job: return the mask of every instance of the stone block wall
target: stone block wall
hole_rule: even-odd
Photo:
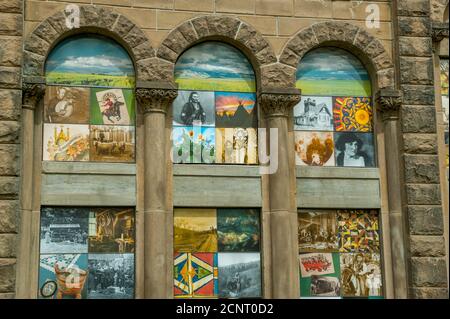
[[[63,9],[70,3],[81,4],[93,4],[111,8],[127,17],[146,32],[147,36],[151,39],[153,48],[157,48],[170,31],[185,21],[194,17],[209,14],[232,15],[251,25],[260,32],[273,48],[275,54],[279,55],[287,42],[295,33],[315,23],[323,21],[337,21],[350,22],[364,29],[379,39],[391,55],[392,49],[392,32],[390,2],[386,0],[368,1],[326,0],[73,0],[25,0],[25,19],[24,32],[27,36],[42,20]],[[366,7],[371,4],[377,4],[380,9],[380,28],[367,29],[365,22],[367,16]]]
[[[14,298],[16,251],[17,247],[18,217],[19,161],[19,149],[21,102],[21,62],[23,19],[23,0],[0,0],[0,298]]]
[[[441,200],[436,117],[432,43],[431,34],[431,13],[429,0],[398,0],[398,18],[400,85],[404,95],[404,99],[401,114],[404,148],[404,170],[409,230],[408,236],[409,242],[409,295],[413,298],[447,298],[447,275],[442,204]]]

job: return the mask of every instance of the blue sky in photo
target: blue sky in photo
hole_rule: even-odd
[[[46,62],[46,73],[53,72],[63,72],[89,74],[116,75],[134,75],[134,69],[132,61],[124,48],[112,40],[105,37],[90,35],[92,36],[82,36],[72,37],[62,41],[53,49]]]
[[[229,45],[217,42],[206,42],[195,46],[184,52],[177,62],[175,68],[175,78],[198,78],[202,79],[209,78],[221,78],[225,79],[248,78],[253,79],[255,75],[252,66],[245,56],[237,49]]]
[[[318,48],[308,53],[301,59],[296,75],[298,80],[369,80],[369,76],[366,69],[357,58],[343,49],[335,48]]]

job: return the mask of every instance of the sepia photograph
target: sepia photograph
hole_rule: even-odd
[[[216,163],[233,164],[258,164],[257,147],[257,130],[253,128],[216,128]]]
[[[89,219],[89,253],[133,253],[135,250],[135,241],[134,237],[135,231],[135,216],[133,208],[96,208],[90,212]]]
[[[56,208],[46,207],[41,208],[40,245],[40,254],[72,253],[88,253],[88,231],[89,209],[81,208],[66,208],[60,207]]]
[[[217,215],[215,209],[192,209],[178,208],[174,210],[174,252],[217,252]]]
[[[305,166],[334,166],[335,164],[334,156],[333,133],[331,132],[319,132],[297,131],[295,133],[295,143],[296,165]]]
[[[342,295],[346,297],[357,297],[382,296],[382,281],[380,265],[380,255],[375,253],[370,254],[354,253],[341,253],[340,257],[341,279]]]
[[[338,223],[337,225],[336,211],[314,211],[308,212],[304,211],[300,211],[298,215],[298,233],[299,251],[300,253],[309,252],[338,252],[339,250]]]
[[[135,128],[131,126],[91,125],[90,130],[90,161],[109,162],[135,162]]]
[[[88,292],[87,295],[89,299],[130,299],[134,298],[134,254],[89,254],[88,264],[89,274],[87,281]]]
[[[89,124],[89,89],[87,88],[68,87],[56,86],[47,86],[44,101],[44,123],[51,123],[74,124]]]

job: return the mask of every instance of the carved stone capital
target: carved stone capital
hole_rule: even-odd
[[[178,94],[178,89],[154,88],[136,88],[136,98],[139,106],[144,114],[149,113],[155,112],[162,113],[166,113],[168,108],[171,104]]]
[[[438,22],[433,22],[432,25],[432,38],[434,42],[439,42],[442,40],[446,37],[448,38],[449,36],[449,27],[448,23]]]
[[[289,116],[290,109],[300,102],[301,98],[301,94],[299,90],[273,90],[269,91],[264,91],[259,94],[259,103],[263,110],[266,118],[273,117],[285,117]]]
[[[390,120],[399,120],[399,111],[401,107],[403,100],[403,95],[401,91],[397,90],[391,90],[389,89],[387,90],[384,89],[377,92],[376,96],[377,108],[378,112],[381,114],[383,121]]]
[[[44,96],[45,94],[46,85],[42,83],[23,83],[22,88],[22,107],[28,109],[35,110],[38,104]]]

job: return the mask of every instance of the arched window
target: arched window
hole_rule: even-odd
[[[46,63],[46,74],[47,88],[44,105],[43,161],[81,161],[104,162],[135,162],[135,125],[134,70],[132,61],[126,51],[113,41],[107,38],[92,35],[68,38],[57,45],[52,51]]]
[[[47,85],[43,111],[43,161],[50,170],[43,173],[55,173],[54,166],[58,174],[44,174],[42,186],[45,190],[41,199],[47,205],[41,207],[40,230],[39,284],[38,297],[55,299],[78,298],[134,298],[135,209],[131,207],[86,207],[86,205],[110,205],[111,192],[103,187],[93,187],[89,196],[89,179],[78,174],[78,169],[87,169],[94,173],[106,169],[113,172],[117,168],[129,167],[135,160],[135,98],[134,94],[135,78],[133,63],[127,52],[113,40],[97,35],[82,35],[68,38],[59,43],[51,52],[46,63],[45,73]],[[104,175],[93,178],[109,179],[112,190],[116,179],[122,177]],[[128,190],[132,182],[121,183],[121,191]],[[84,162],[78,166],[68,162]],[[71,197],[84,199],[67,201]],[[69,184],[69,190],[60,185]],[[55,166],[55,162],[65,162]],[[53,197],[47,193],[59,195]],[[130,176],[130,182],[135,176]]]
[[[175,80],[178,84],[180,90],[177,98],[173,104],[173,154],[175,163],[212,163],[235,164],[257,164],[257,135],[258,115],[256,105],[256,95],[255,76],[252,66],[243,54],[232,46],[217,42],[205,42],[191,48],[181,55],[175,66]]]
[[[297,87],[302,90],[302,100],[294,109],[294,124],[296,164],[305,168],[309,181],[301,180],[301,182],[310,184],[309,195],[319,198],[309,207],[299,200],[298,231],[300,285],[300,294],[302,298],[340,298],[355,297],[380,298],[383,294],[382,270],[379,219],[378,206],[370,207],[369,201],[357,189],[367,187],[360,183],[368,182],[367,197],[376,197],[379,202],[378,181],[365,181],[368,173],[378,176],[376,164],[371,80],[363,64],[353,55],[342,49],[331,47],[323,47],[311,51],[302,58],[297,71]],[[363,209],[356,208],[355,202],[364,203]],[[328,200],[334,197],[342,200]],[[345,179],[346,175],[354,179]],[[325,174],[319,172],[327,169]],[[369,194],[373,188],[376,192]],[[363,173],[361,168],[367,168]]]
[[[218,42],[204,42],[189,49],[180,56],[175,66],[175,79],[179,86],[178,96],[173,105],[173,154],[175,163],[257,164],[257,138],[258,116],[256,104],[256,89],[255,76],[252,66],[242,53],[230,45]],[[175,207],[174,212],[174,285],[173,290],[175,298],[262,298],[261,238],[260,221],[260,209],[246,208],[196,208]]]
[[[310,52],[301,60],[297,73],[297,85],[302,91],[302,100],[294,109],[294,120],[296,160],[297,165],[322,166],[375,167],[375,158],[373,134],[372,97],[371,84],[367,71],[358,59],[344,50],[335,48],[320,48]]]

